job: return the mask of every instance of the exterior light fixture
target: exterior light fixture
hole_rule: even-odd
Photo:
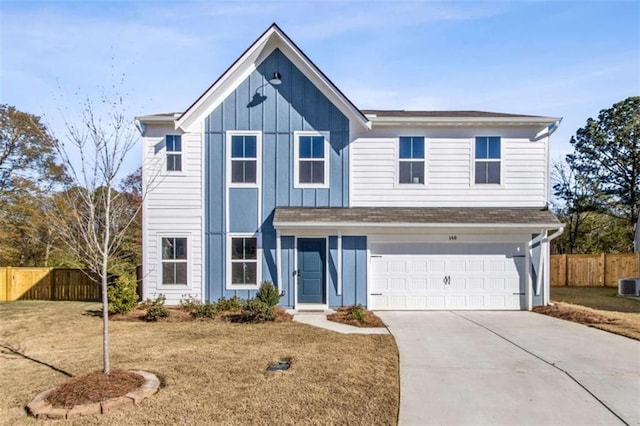
[[[269,84],[270,83],[275,86],[277,86],[281,84],[282,83],[281,78],[281,74],[278,72],[274,72],[273,75],[272,79],[269,80]]]

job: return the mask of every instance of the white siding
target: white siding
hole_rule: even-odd
[[[203,245],[202,236],[203,224],[202,157],[201,133],[182,133],[182,172],[166,172],[166,152],[164,144],[164,135],[177,133],[172,126],[148,125],[144,139],[144,177],[146,192],[143,221],[144,238],[143,247],[144,297],[152,298],[164,293],[167,305],[178,305],[181,299],[190,296],[202,300],[203,266]],[[162,236],[188,237],[188,286],[175,286],[161,285],[161,256],[160,245]]]
[[[547,138],[536,141],[530,140],[541,129],[533,128],[502,129],[498,128],[453,128],[445,129],[413,128],[409,129],[395,128],[382,131],[375,129],[368,133],[357,136],[350,146],[351,160],[351,206],[379,206],[383,207],[400,206],[427,207],[443,206],[478,207],[543,207],[548,199]],[[425,185],[397,184],[397,148],[399,135],[414,136],[425,136],[425,148],[426,162]],[[476,136],[502,136],[501,155],[501,185],[474,185],[474,146]]]

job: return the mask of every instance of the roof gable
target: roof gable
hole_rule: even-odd
[[[274,22],[190,107],[176,120],[176,127],[186,131],[196,123],[209,114],[259,66],[272,52],[278,49],[346,116],[366,128],[370,128],[370,121],[326,76],[293,42]]]

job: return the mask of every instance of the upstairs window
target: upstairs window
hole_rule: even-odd
[[[231,183],[242,184],[256,184],[258,171],[258,139],[257,135],[241,135],[235,134],[231,136]]]
[[[167,285],[187,285],[187,238],[171,238],[161,238],[162,256],[162,284]]]
[[[398,167],[399,171],[399,184],[425,184],[425,150],[424,137],[399,137],[399,163]]]
[[[329,175],[329,160],[328,139],[326,135],[315,132],[301,132],[295,134],[295,142],[294,146],[295,154],[294,165],[295,187],[328,187]]]
[[[166,164],[166,171],[182,171],[182,150],[181,135],[166,135],[165,138],[167,159]]]
[[[497,136],[481,137],[476,137],[475,144],[475,184],[501,184],[501,138]]]
[[[231,287],[254,286],[258,286],[258,241],[256,237],[231,237]]]

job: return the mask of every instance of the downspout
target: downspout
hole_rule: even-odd
[[[564,230],[564,226],[561,226],[558,230],[551,235],[543,237],[540,242],[541,246],[541,251],[540,255],[538,272],[536,281],[535,294],[536,296],[540,295],[540,290],[542,283],[543,276],[546,276],[548,271],[544,269],[546,265],[545,259],[549,256],[547,244],[562,234]],[[542,301],[546,306],[549,302],[549,294],[548,290],[545,294],[545,300]],[[544,253],[542,251],[542,244],[545,244]]]

